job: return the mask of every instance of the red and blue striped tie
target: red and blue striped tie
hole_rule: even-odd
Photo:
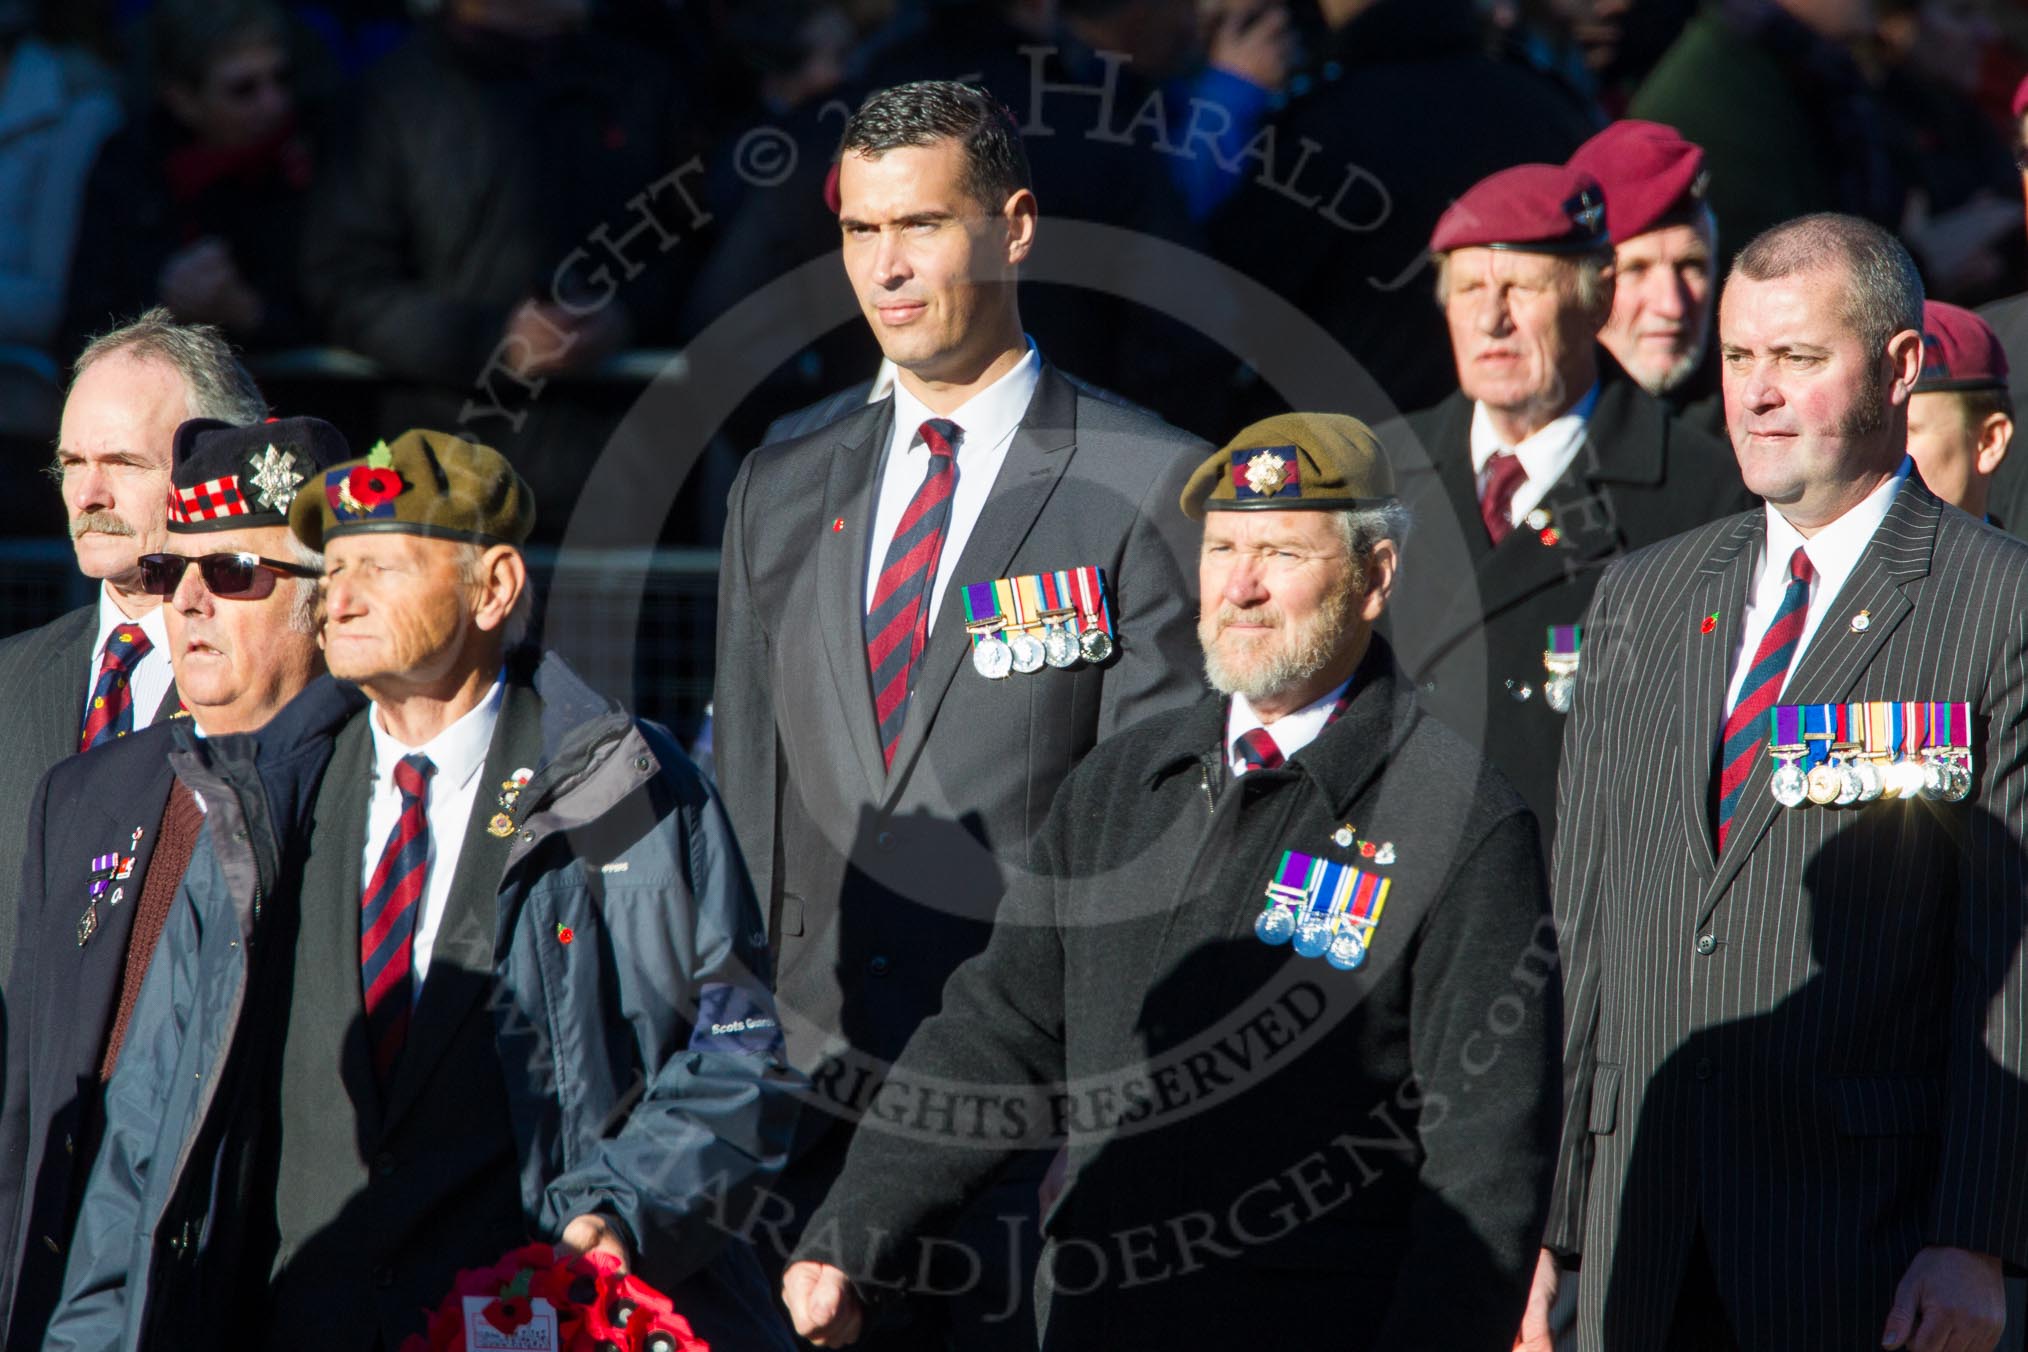
[[[361,933],[361,968],[366,1024],[373,1065],[385,1085],[405,1040],[412,1004],[412,959],[415,924],[427,877],[429,845],[425,800],[429,780],[436,769],[428,757],[419,753],[402,758],[394,767],[393,779],[401,797],[401,811],[362,898]]]
[[[132,670],[152,648],[152,642],[138,624],[124,623],[117,626],[108,638],[103,650],[99,670],[86,711],[80,734],[80,752],[85,751],[131,732],[133,721],[133,702],[130,680]]]
[[[1242,773],[1258,770],[1279,769],[1284,763],[1283,753],[1266,728],[1254,728],[1234,740],[1233,749]]]
[[[926,644],[930,619],[929,600],[948,525],[955,478],[954,447],[963,430],[947,419],[929,419],[917,431],[929,451],[929,468],[909,503],[889,545],[865,621],[865,633],[884,763],[891,765],[899,740],[912,687],[913,670]]]
[[[1716,838],[1718,849],[1722,852],[1729,827],[1756,759],[1764,743],[1767,713],[1779,696],[1805,627],[1810,588],[1816,574],[1803,548],[1796,548],[1789,563],[1790,579],[1778,609],[1753,656],[1737,702],[1724,725],[1720,742],[1720,767]]]

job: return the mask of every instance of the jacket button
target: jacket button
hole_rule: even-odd
[[[1712,934],[1705,934],[1698,937],[1695,944],[1695,951],[1701,956],[1708,956],[1715,952],[1718,943]]]
[[[882,852],[890,852],[894,849],[895,841],[893,833],[889,831],[880,831],[875,838],[876,848]]]
[[[644,772],[648,771],[651,766],[651,762],[648,756],[642,755],[636,757],[634,761],[634,767],[637,771]]]
[[[48,1235],[41,1236],[41,1241],[52,1254],[61,1256],[62,1247],[54,1238]]]
[[[74,1154],[74,1138],[70,1133],[66,1133],[64,1137],[64,1148],[67,1154]]]
[[[373,1270],[372,1279],[376,1287],[383,1289],[389,1288],[393,1285],[395,1277],[394,1269],[388,1265],[380,1265]]]
[[[1532,699],[1535,692],[1533,686],[1527,682],[1517,682],[1509,679],[1505,684],[1509,694],[1516,702],[1525,703]]]
[[[391,1153],[381,1152],[375,1158],[373,1167],[377,1176],[384,1178],[393,1175],[397,1168],[397,1161]]]
[[[876,955],[868,962],[868,970],[874,977],[882,977],[888,974],[891,965],[889,959],[883,955]]]
[[[1436,680],[1432,678],[1422,682],[1421,688],[1424,694],[1433,694],[1437,692],[1438,688],[1438,684]]]
[[[1700,1058],[1696,1064],[1694,1070],[1695,1077],[1700,1081],[1707,1081],[1712,1078],[1715,1073],[1715,1066],[1709,1058]]]

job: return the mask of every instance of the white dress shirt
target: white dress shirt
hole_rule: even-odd
[[[1894,497],[1910,471],[1911,463],[1906,457],[1897,472],[1859,504],[1807,540],[1771,504],[1764,507],[1766,518],[1765,542],[1748,595],[1742,623],[1732,632],[1737,633],[1725,706],[1728,716],[1738,701],[1749,664],[1745,659],[1757,650],[1779,608],[1791,580],[1790,563],[1795,548],[1803,547],[1814,571],[1804,627],[1788,672],[1793,675],[1831,605],[1891,507]]]
[[[1028,350],[1015,367],[948,416],[963,431],[954,455],[956,476],[945,535],[932,586],[929,614],[933,625],[952,571],[976,523],[1040,379],[1040,356],[1030,339]],[[908,506],[929,471],[929,452],[916,433],[923,422],[937,417],[898,380],[894,383],[894,424],[880,473],[862,604],[870,612],[888,547]]]
[[[401,794],[394,781],[394,768],[402,758],[420,751],[436,767],[427,784],[424,806],[428,828],[428,863],[420,913],[415,917],[412,945],[412,998],[419,998],[481,784],[479,780],[503,701],[504,682],[498,677],[486,696],[472,709],[420,748],[404,746],[383,728],[377,706],[368,714],[374,753],[373,779],[361,873],[362,892],[372,877],[401,813]]]
[[[137,623],[153,646],[128,672],[128,687],[132,696],[132,731],[138,731],[150,725],[173,682],[173,670],[169,652],[164,609],[159,605],[146,612],[139,621],[130,621],[114,602],[103,584],[98,597],[98,631],[88,663],[85,701],[78,711],[80,731],[96,684],[105,645],[117,626],[126,623]]]
[[[1596,383],[1570,411],[1555,419],[1513,447],[1506,446],[1494,430],[1491,416],[1483,403],[1476,403],[1470,431],[1470,449],[1478,494],[1483,501],[1490,459],[1502,450],[1510,451],[1520,462],[1527,476],[1517,488],[1509,506],[1509,523],[1516,526],[1536,507],[1571,465],[1584,443],[1588,421],[1598,401],[1600,386]]]
[[[1270,726],[1262,722],[1244,695],[1235,694],[1229,698],[1226,737],[1227,766],[1230,773],[1237,775],[1245,772],[1245,765],[1237,753],[1237,744],[1240,738],[1254,729],[1265,728],[1274,741],[1285,761],[1315,740],[1327,724],[1332,709],[1349,684],[1348,680],[1313,702],[1278,719]]]

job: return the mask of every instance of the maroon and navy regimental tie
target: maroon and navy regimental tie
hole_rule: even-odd
[[[366,1026],[374,1068],[385,1086],[404,1042],[412,1006],[412,964],[414,931],[427,877],[429,841],[425,802],[434,764],[418,752],[403,758],[394,766],[393,779],[401,799],[400,813],[362,897],[361,932],[361,970]]]
[[[1764,741],[1768,711],[1781,692],[1805,627],[1810,586],[1816,574],[1803,548],[1796,548],[1789,563],[1790,579],[1781,602],[1752,659],[1736,705],[1722,728],[1719,758],[1719,800],[1716,818],[1716,845],[1721,853],[1742,792]]]
[[[885,763],[890,767],[899,741],[912,688],[914,670],[928,639],[932,587],[947,530],[955,478],[955,448],[963,430],[947,419],[927,419],[917,433],[929,451],[926,475],[908,504],[886,552],[864,627],[881,746]]]

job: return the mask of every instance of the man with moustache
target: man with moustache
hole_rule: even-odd
[[[262,420],[267,409],[256,387],[215,327],[180,324],[159,308],[90,342],[79,356],[63,410],[55,462],[79,570],[98,585],[93,602],[34,630],[0,641],[0,688],[11,703],[0,730],[0,889],[12,890],[20,875],[25,827],[37,781],[57,761],[154,722],[177,708],[160,599],[142,586],[138,557],[162,548],[174,434],[181,422],[202,416],[242,425]],[[8,891],[0,891],[0,968],[11,962],[17,917]]]
[[[910,1108],[964,1091],[1019,1096],[1038,1132],[1066,1132],[1069,1179],[1050,1219],[1038,1290],[1045,1348],[1222,1346],[1506,1352],[1519,1320],[1552,1170],[1559,1099],[1556,957],[1535,826],[1523,804],[1477,754],[1425,712],[1373,626],[1391,603],[1407,523],[1382,449],[1364,424],[1339,414],[1284,414],[1249,427],[1199,467],[1182,495],[1182,512],[1202,520],[1199,639],[1214,694],[1107,739],[1067,778],[988,947],[953,976],[941,1011],[916,1033],[882,1093],[891,1106],[865,1123],[783,1286],[799,1331],[823,1347],[849,1344],[897,1274],[921,1271],[962,1206],[1020,1146],[996,1131],[959,1139],[912,1127]]]
[[[1522,165],[1481,180],[1441,217],[1430,240],[1461,390],[1446,401],[1380,431],[1397,464],[1403,499],[1422,521],[1417,567],[1406,572],[1390,616],[1390,639],[1432,711],[1482,748],[1531,805],[1548,838],[1554,824],[1556,776],[1573,674],[1581,661],[1582,618],[1603,568],[1617,557],[1733,510],[1743,498],[1724,447],[1694,430],[1641,388],[1595,340],[1614,307],[1613,254],[1606,230],[1607,200],[1591,175],[1564,166]]]
[[[2028,723],[2028,546],[1944,506],[1908,465],[1906,414],[1923,362],[1921,278],[1902,244],[1874,224],[1818,214],[1767,231],[1739,254],[1720,303],[1719,334],[1727,417],[1744,481],[1767,505],[1666,542],[1616,566],[1598,587],[1568,744],[1554,888],[1567,983],[1566,1116],[1557,1187],[1530,1320],[1576,1267],[1579,1347],[1587,1352],[1707,1349],[1992,1348],[2002,1329],[2002,1266],[2028,1262],[2028,1176],[2018,1167],[2028,1116],[2019,1010],[2028,994]]]
[[[892,394],[825,427],[752,453],[731,491],[721,576],[714,711],[716,770],[779,956],[777,990],[792,1060],[818,1089],[781,1189],[778,1235],[793,1240],[836,1175],[872,1088],[920,1022],[936,1010],[949,973],[986,943],[1007,881],[1027,868],[1033,837],[1061,780],[1101,738],[1198,694],[1186,544],[1169,507],[1203,445],[1151,416],[1104,400],[1050,364],[1023,333],[1016,282],[1041,225],[1013,117],[979,89],[927,81],[875,92],[846,123],[838,166],[843,263],[867,322],[898,372]],[[988,1279],[952,1306],[926,1298],[896,1312],[891,1337],[940,1347],[946,1321],[963,1325],[962,1346],[1033,1346],[1033,1330],[1020,1306],[1035,1245],[1034,1215],[1046,1157],[1024,1160],[978,1208],[963,1232],[982,1251]],[[776,1264],[787,1247],[760,1241]]]
[[[204,803],[207,821],[107,1093],[106,1129],[46,1347],[140,1349],[207,1335],[236,1346],[369,1352],[419,1336],[459,1270],[489,1264],[531,1239],[608,1256],[662,1290],[713,1346],[788,1348],[753,1255],[711,1221],[779,1167],[795,1108],[767,985],[765,935],[717,798],[663,731],[587,688],[558,658],[518,648],[530,605],[523,547],[535,515],[526,485],[494,449],[417,430],[311,477],[293,501],[290,528],[325,559],[323,642],[331,675],[357,685],[371,705],[301,697],[251,737],[176,737],[173,769]]]
[[[169,765],[173,726],[167,720],[53,767],[38,788],[29,817],[19,910],[19,938],[9,984],[5,1098],[0,1110],[0,1216],[12,1261],[0,1266],[0,1310],[10,1310],[6,1345],[27,1352],[38,1349],[58,1296],[78,1205],[103,1127],[103,1090],[119,1059],[141,988],[204,819],[201,805]],[[166,644],[185,712],[197,733],[209,737],[256,731],[323,671],[316,602],[320,559],[290,532],[287,514],[299,486],[349,455],[339,431],[318,419],[294,418],[241,428],[204,418],[185,422],[175,433],[165,549],[140,557],[140,587],[161,600]],[[325,682],[321,698],[342,703],[359,697]]]
[[[1723,409],[1717,397],[1716,369],[1705,361],[1711,334],[1718,241],[1716,218],[1707,199],[1709,180],[1702,149],[1662,124],[1629,119],[1613,123],[1581,145],[1569,160],[1570,168],[1593,175],[1603,189],[1608,233],[1614,248],[1614,308],[1598,336],[1600,344],[1642,388],[1716,437],[1723,435]]]

